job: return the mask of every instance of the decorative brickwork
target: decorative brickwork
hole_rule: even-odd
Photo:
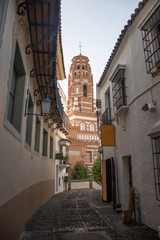
[[[80,54],[81,55],[75,56],[72,60],[72,62],[68,79],[68,114],[70,121],[71,126],[70,127],[70,131],[69,138],[72,143],[69,149],[69,161],[72,166],[78,161],[83,161],[87,164],[89,168],[92,168],[94,161],[97,156],[99,143],[99,139],[97,133],[97,126],[96,107],[96,103],[93,97],[93,77],[90,66],[88,57],[84,56]]]

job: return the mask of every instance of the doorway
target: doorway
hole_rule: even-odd
[[[123,160],[123,191],[124,205],[127,209],[128,205],[130,191],[130,187],[131,188],[133,187],[132,170],[132,161],[131,156],[126,156],[122,158]]]
[[[116,200],[116,193],[115,176],[115,172],[114,159],[112,158],[106,160],[102,160],[102,177],[103,195],[103,201],[105,201],[109,203],[112,202],[113,204],[113,208],[115,208]]]

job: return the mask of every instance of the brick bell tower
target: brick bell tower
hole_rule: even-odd
[[[94,161],[97,157],[98,152],[99,140],[97,133],[97,127],[96,106],[96,102],[93,96],[93,77],[90,66],[88,57],[83,56],[80,52],[80,55],[73,57],[69,75],[68,80],[68,114],[70,121],[70,131],[69,138],[72,143],[69,148],[69,161],[72,166],[78,161],[84,161],[84,163],[88,165],[89,168],[92,168]]]

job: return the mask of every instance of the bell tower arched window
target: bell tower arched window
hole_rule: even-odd
[[[86,97],[87,97],[87,86],[85,85],[83,85],[83,96]]]
[[[80,125],[80,130],[85,130],[85,125],[86,124],[82,123]]]

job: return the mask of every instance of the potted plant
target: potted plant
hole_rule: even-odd
[[[121,203],[117,203],[115,206],[115,209],[117,213],[121,213],[122,212]]]

